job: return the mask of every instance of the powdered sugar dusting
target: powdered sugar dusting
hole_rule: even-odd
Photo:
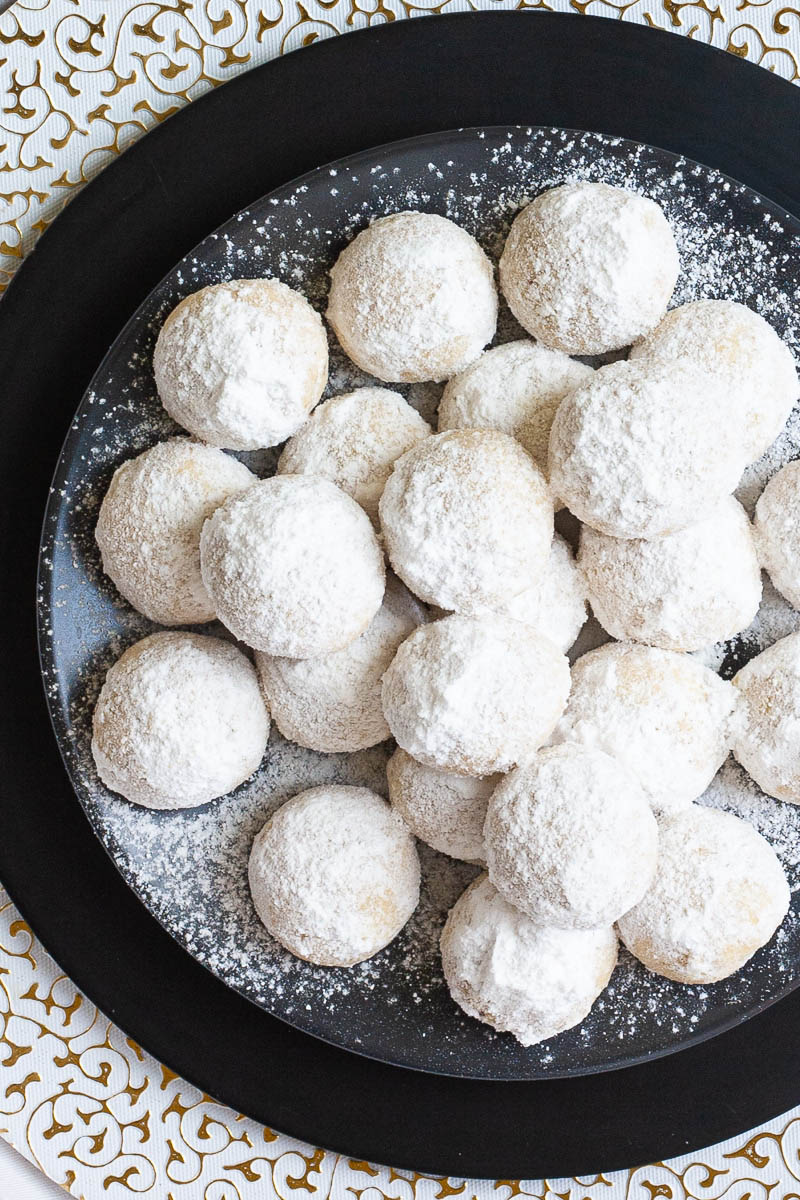
[[[783,993],[800,974],[800,813],[794,806],[767,800],[730,758],[702,800],[750,819],[777,849],[795,892],[795,907],[768,948],[731,980],[713,987],[684,988],[649,974],[623,953],[609,987],[580,1027],[529,1051],[463,1016],[447,995],[436,947],[446,912],[478,870],[420,846],[423,874],[422,904],[396,941],[374,959],[346,971],[311,967],[287,955],[265,933],[251,905],[245,876],[250,843],[270,811],[296,791],[324,782],[357,784],[386,795],[385,764],[392,743],[351,755],[321,755],[292,746],[274,730],[261,769],[242,789],[200,810],[171,814],[146,812],[104,791],[93,772],[88,743],[90,715],[104,672],[125,647],[154,628],[124,604],[102,576],[92,532],[100,501],[116,465],[177,430],[157,402],[151,370],[152,348],[161,322],[181,296],[211,282],[272,272],[307,295],[318,312],[324,308],[328,269],[343,245],[375,215],[412,208],[435,210],[464,226],[496,261],[516,208],[543,189],[577,178],[601,180],[644,192],[662,204],[675,234],[682,263],[673,305],[704,297],[730,296],[759,310],[797,353],[800,348],[793,310],[800,266],[800,237],[788,217],[712,170],[614,138],[549,130],[502,129],[441,136],[415,149],[402,146],[349,161],[347,192],[332,198],[326,169],[242,212],[178,265],[150,298],[100,370],[78,412],[56,478],[42,546],[40,608],[45,684],[65,757],[87,813],[127,880],[182,945],[230,985],[301,1028],[376,1057],[458,1074],[524,1078],[598,1070],[662,1052],[718,1029]],[[747,634],[707,654],[726,677],[759,649],[798,627],[800,617],[767,586],[758,618]],[[750,513],[762,487],[784,462],[800,453],[800,420],[796,409],[782,436],[744,476],[738,495]],[[332,337],[329,395],[376,382],[347,361]],[[397,389],[434,426],[439,385],[415,384]],[[260,476],[273,474],[278,451],[244,455],[247,465]],[[498,342],[520,339],[523,333],[505,308],[500,311]]]

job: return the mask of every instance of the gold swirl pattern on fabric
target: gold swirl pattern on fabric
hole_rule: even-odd
[[[468,1181],[423,1175],[345,1158],[279,1134],[233,1112],[179,1078],[119,1031],[61,973],[0,889],[0,1135],[73,1196],[93,1200],[143,1196],[158,1200],[385,1200],[516,1200],[721,1200],[774,1200],[800,1196],[800,1108],[730,1142],[674,1160],[609,1175],[541,1181]]]

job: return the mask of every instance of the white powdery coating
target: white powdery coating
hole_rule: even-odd
[[[625,347],[653,327],[663,316],[676,282],[680,264],[674,237],[662,210],[656,202],[628,190],[601,183],[577,181],[541,193],[514,219],[500,263],[500,285],[513,313],[526,330],[543,343],[571,354],[599,354]]]
[[[440,404],[438,418],[438,431],[470,428],[499,430],[516,438],[532,456],[542,471],[546,474],[550,430],[558,405],[567,393],[587,382],[593,374],[593,369],[561,352],[527,340],[519,340],[487,350],[477,361],[446,384]]]
[[[568,703],[551,739],[553,743],[571,742],[603,750],[625,765],[639,782],[654,810],[664,813],[678,811],[703,794],[724,761],[732,745],[737,697],[734,687],[696,659],[675,652],[628,643],[608,643],[580,657],[572,667],[572,686]]]
[[[382,697],[386,720],[398,744],[421,763],[464,774],[481,776],[507,771],[531,756],[549,737],[566,703],[570,682],[568,661],[551,642],[525,625],[501,616],[466,617],[455,615],[419,628],[402,644],[384,677]]]
[[[743,305],[730,300],[699,300],[671,310],[648,336],[631,349],[630,359],[666,362],[688,362],[718,375],[728,396],[729,418],[739,425],[749,461],[754,461],[764,453],[781,431],[800,393],[796,366],[791,352],[772,328],[760,315]]]
[[[92,751],[100,778],[108,788],[145,807],[170,810],[195,807],[233,790],[257,769],[264,754],[269,733],[269,718],[252,664],[236,647],[217,638],[182,632],[158,632],[132,645],[108,671],[94,711]]]
[[[452,221],[434,214],[408,211],[377,219],[342,251],[332,269],[327,317],[346,353],[359,367],[385,382],[440,381],[467,367],[494,336],[497,317],[497,301],[492,264],[475,240]]]
[[[327,478],[353,497],[365,510],[375,525],[378,520],[378,503],[396,460],[431,433],[430,427],[399,393],[380,388],[360,388],[355,391],[331,398],[318,407],[304,426],[287,444],[280,457],[277,468],[279,474],[311,474]]]
[[[682,363],[615,362],[597,370],[589,383],[567,396],[558,408],[551,431],[549,465],[551,486],[571,511],[588,525],[609,535],[626,538],[655,537],[677,530],[699,520],[735,488],[746,462],[736,421],[731,420],[717,378]]]
[[[586,585],[569,543],[557,532],[553,539],[547,568],[538,586],[528,588],[507,603],[502,611],[513,618],[532,627],[545,636],[564,653],[571,648],[587,619]]]
[[[464,776],[419,763],[401,748],[397,748],[387,764],[386,769],[391,803],[415,835],[438,851],[451,857],[484,865],[485,861],[483,830],[489,798],[501,777],[496,774],[484,778]]]
[[[242,463],[217,449],[178,437],[158,444],[120,466],[115,472],[100,508],[95,534],[102,558],[103,569],[126,600],[149,619],[161,625],[197,624],[213,620],[216,612],[201,578],[199,539],[204,522],[230,496],[245,490],[257,479]]]
[[[613,929],[570,930],[538,925],[506,902],[485,875],[472,883],[450,911],[440,940],[444,973],[453,999],[469,1015],[499,1031],[511,1032],[524,1047],[549,1039],[581,1022],[608,983],[617,961],[617,939]]]
[[[729,638],[747,628],[757,613],[762,591],[760,570],[750,523],[742,506],[728,496],[709,517],[680,531],[654,540],[612,538],[586,527],[582,531],[578,558],[594,615],[609,634],[617,639],[636,641],[666,649],[692,651]]]
[[[297,957],[323,966],[351,966],[373,956],[397,935],[414,911],[419,900],[420,866],[414,841],[400,818],[383,799],[367,788],[329,785],[303,791],[279,807],[255,839],[249,861],[249,882],[255,909],[270,934]]]
[[[754,523],[756,547],[762,567],[767,571],[774,586],[794,608],[800,608],[800,459],[787,464],[770,480],[756,505]]]
[[[390,561],[397,574],[423,600],[447,610],[467,613],[500,607],[541,578],[546,570],[553,532],[553,507],[546,481],[526,451],[510,436],[493,430],[458,430],[430,436],[396,462],[379,505],[380,520]]]
[[[538,924],[568,929],[593,929],[610,926],[643,897],[654,875],[656,863],[657,824],[641,786],[625,766],[601,750],[568,743],[547,748],[502,779],[489,802],[484,832],[489,879],[505,899]]]
[[[710,984],[725,978],[740,969],[756,951],[770,939],[788,911],[791,893],[781,864],[767,841],[746,821],[727,813],[695,805],[662,821],[659,828],[659,853],[655,879],[642,901],[618,922],[619,934],[627,947],[648,969],[684,984]]]
[[[779,799],[800,805],[800,633],[794,633],[778,641],[751,660],[735,675],[733,682],[741,694],[743,702],[739,725],[733,748],[734,755],[764,792]]]
[[[172,418],[202,440],[214,446],[236,450],[249,450],[277,445],[296,431],[320,398],[327,380],[328,362],[327,340],[321,319],[305,298],[276,279],[239,279],[211,285],[185,297],[169,315],[159,334],[152,364],[161,401]]]
[[[368,517],[356,502],[327,480],[309,476],[284,475],[259,481],[249,491],[226,502],[205,524],[201,538],[202,577],[214,603],[217,616],[235,636],[253,648],[272,654],[300,658],[331,653],[348,645],[365,631],[381,605],[385,583],[384,559]]]
[[[304,659],[276,657],[256,652],[256,665],[273,720],[283,735],[303,747],[326,753],[354,752],[375,745],[391,736],[383,714],[381,699],[382,678],[402,641],[428,618],[425,609],[391,573],[387,578],[383,603],[365,632],[343,649],[330,654]]]

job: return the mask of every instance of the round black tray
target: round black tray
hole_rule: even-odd
[[[605,1171],[675,1154],[746,1129],[792,1106],[800,1094],[800,997],[797,993],[737,1029],[699,1047],[626,1071],[574,1080],[503,1084],[455,1080],[388,1067],[339,1051],[280,1023],[220,984],[179,948],[135,899],[96,841],[67,782],[46,717],[39,679],[32,608],[39,523],[57,450],[93,369],[125,319],[178,257],[237,208],[305,170],[368,146],[457,125],[520,123],[592,128],[673,149],[717,167],[800,215],[800,94],[768,73],[695,43],[619,22],[547,14],[491,13],[408,22],[322,43],[241,77],[155,130],[78,196],[43,239],[0,306],[0,359],[5,425],[2,447],[5,667],[2,677],[4,818],[0,849],[0,877],[50,952],[101,1008],[154,1054],[217,1098],[288,1133],[361,1157],[435,1173],[531,1178]],[[747,137],[755,113],[761,133]]]

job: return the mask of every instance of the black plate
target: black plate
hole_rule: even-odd
[[[762,197],[719,173],[661,150],[593,132],[501,127],[423,136],[330,163],[257,201],[221,226],[172,269],[127,324],[96,373],[73,421],[54,477],[40,556],[39,623],[44,679],[57,738],[79,798],[95,830],[130,885],[171,934],[214,974],[277,1017],[338,1046],[395,1064],[478,1079],[544,1079],[613,1069],[684,1048],[760,1011],[800,983],[800,808],[766,798],[732,762],[703,798],[749,818],[781,853],[795,894],[794,908],[776,937],[732,978],[712,987],[688,988],[653,975],[624,952],[605,992],[584,1023],[530,1049],[468,1017],[452,1002],[442,976],[437,942],[447,911],[478,871],[420,846],[424,877],[420,906],[399,937],[374,958],[351,969],[320,969],[286,954],[258,922],[247,885],[247,860],[254,835],[277,805],[306,787],[327,782],[366,786],[386,794],[385,763],[392,744],[349,755],[320,755],[286,742],[274,729],[263,764],[248,783],[214,804],[178,813],[151,812],[129,804],[100,785],[91,755],[91,714],[105,671],[125,647],[156,628],[123,603],[101,568],[93,533],[100,501],[119,462],[175,430],[159,402],[151,371],[152,346],[165,315],[185,294],[230,276],[278,275],[324,308],[328,271],[340,249],[374,216],[420,206],[457,220],[496,258],[520,200],[572,178],[599,179],[645,192],[662,206],[676,235],[682,266],[673,303],[718,296],[758,304],[800,358],[800,345],[793,327],[792,297],[800,292],[800,224]],[[776,466],[800,454],[800,439],[786,431],[763,464],[748,469],[743,490],[756,495]],[[330,336],[332,393],[377,382],[358,371]],[[760,619],[742,638],[717,650],[716,660],[740,665],[764,646]],[[441,385],[417,385],[400,389],[433,421]],[[278,449],[239,456],[260,475],[273,474]],[[782,620],[793,629],[796,615],[786,601],[770,597],[768,628]],[[499,326],[500,342],[524,334],[503,306]]]
[[[241,77],[150,134],[76,200],[42,241],[0,309],[0,377],[4,383],[3,512],[7,570],[3,595],[6,644],[4,757],[5,805],[0,874],[60,965],[118,1022],[159,1057],[219,1098],[290,1133],[355,1155],[451,1174],[521,1176],[581,1174],[663,1157],[755,1125],[796,1103],[800,1051],[797,995],[715,1041],[646,1066],[580,1080],[501,1085],[438,1078],[384,1066],[335,1050],[270,1018],[212,978],[174,943],[129,892],[90,832],[59,763],[41,702],[30,613],[38,520],[60,440],[92,371],[117,329],[177,257],[232,211],[302,170],[371,144],[459,124],[520,122],[596,128],[673,148],[718,166],[798,213],[800,95],[767,73],[699,45],[631,25],[545,14],[483,14],[398,25],[323,44]],[[742,136],[757,115],[760,137]]]

